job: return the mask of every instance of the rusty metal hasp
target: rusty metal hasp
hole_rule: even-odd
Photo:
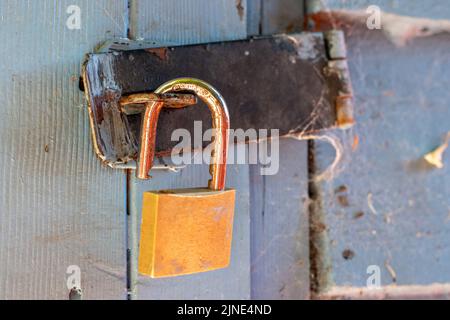
[[[139,153],[143,104],[149,101],[162,102],[172,107],[162,109],[159,117],[155,150],[155,156],[169,155],[172,149],[179,142],[170,140],[173,130],[182,128],[194,133],[194,121],[203,121],[205,131],[211,123],[209,115],[200,108],[182,108],[197,103],[196,97],[189,92],[155,94],[154,90],[162,83],[176,78],[187,77],[199,78],[211,84],[226,97],[231,120],[231,129],[279,129],[280,136],[299,133],[309,133],[332,127],[347,128],[353,124],[352,109],[352,92],[346,59],[343,33],[334,30],[326,33],[305,33],[264,37],[238,41],[174,47],[139,49],[139,43],[126,41],[111,42],[104,52],[89,54],[83,66],[83,87],[88,103],[91,128],[95,151],[102,161],[109,166],[120,168],[127,164],[133,168]]]

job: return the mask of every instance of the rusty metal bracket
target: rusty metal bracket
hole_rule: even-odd
[[[134,168],[139,146],[142,105],[136,104],[140,97],[157,101],[161,99],[173,105],[176,109],[165,108],[161,112],[157,133],[156,156],[168,155],[179,141],[171,141],[171,134],[175,129],[182,128],[194,133],[194,121],[203,121],[203,130],[210,129],[209,115],[201,108],[181,108],[198,102],[190,92],[159,96],[152,93],[159,85],[174,78],[191,77],[202,79],[216,87],[225,98],[229,109],[232,129],[278,129],[281,136],[296,133],[310,133],[333,127],[348,128],[353,124],[353,105],[351,84],[346,59],[344,38],[340,30],[326,33],[305,33],[254,38],[246,40],[186,46],[140,49],[149,44],[130,41],[114,41],[103,46],[100,53],[89,54],[83,66],[82,85],[88,104],[92,136],[96,153],[105,164],[115,168]]]

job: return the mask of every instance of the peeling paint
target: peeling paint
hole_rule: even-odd
[[[425,155],[424,158],[430,165],[432,165],[437,168],[440,169],[444,168],[443,157],[444,153],[447,149],[449,145],[450,139],[450,132],[448,132],[444,143],[440,146],[431,152]]]
[[[385,12],[381,12],[381,30],[391,42],[399,47],[404,46],[416,38],[430,36],[441,33],[450,33],[450,20],[439,20],[406,16],[399,15]],[[348,29],[353,25],[357,24],[361,25],[365,25],[370,14],[359,10],[331,10],[327,11],[322,11],[310,14],[308,17],[314,24],[313,30],[323,30],[331,28],[341,28]]]

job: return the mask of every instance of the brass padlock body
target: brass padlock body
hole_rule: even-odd
[[[138,270],[140,274],[147,275],[154,278],[176,276],[208,271],[227,267],[230,262],[235,198],[235,190],[213,191],[209,189],[180,189],[168,191],[145,192],[143,196],[143,212],[141,228],[140,251]]]

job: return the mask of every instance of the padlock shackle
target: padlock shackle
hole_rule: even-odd
[[[170,81],[159,87],[154,93],[161,94],[172,92],[191,92],[197,95],[201,100],[207,104],[212,116],[212,126],[215,131],[214,144],[214,149],[211,156],[211,163],[210,167],[211,179],[208,186],[211,190],[225,190],[225,185],[230,123],[228,109],[225,101],[218,91],[213,87],[207,83],[201,80],[192,78],[179,78]],[[163,102],[155,101],[147,102],[142,122],[140,146],[137,170],[136,175],[138,179],[150,179],[149,172],[153,165],[153,161],[155,153],[155,146],[157,123],[161,109],[165,106]]]

